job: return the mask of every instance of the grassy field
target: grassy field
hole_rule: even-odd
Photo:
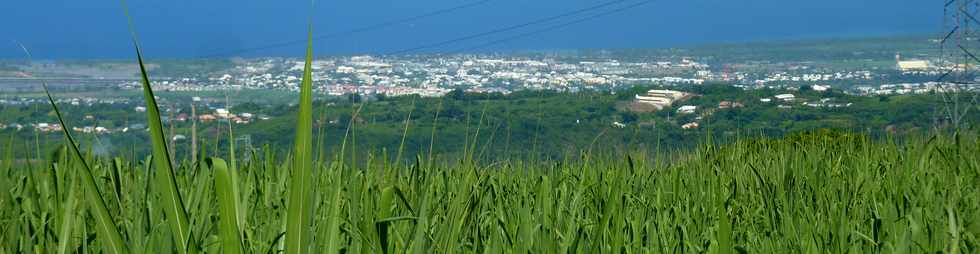
[[[420,159],[413,165],[396,165],[374,160],[365,168],[348,168],[341,157],[315,163],[311,175],[311,219],[305,227],[312,235],[304,245],[314,252],[446,252],[523,253],[613,252],[642,253],[740,251],[766,253],[937,253],[976,253],[980,230],[980,150],[976,139],[935,137],[902,143],[875,141],[860,135],[820,132],[779,139],[747,139],[723,146],[707,146],[681,158],[659,158],[640,155],[584,154],[588,159],[580,163],[504,162],[485,166],[463,162],[449,166]],[[211,252],[230,252],[233,247],[252,253],[269,253],[283,249],[286,216],[289,212],[290,160],[257,152],[233,169],[218,159],[177,164],[174,179],[187,214],[188,248]],[[66,152],[55,161],[23,168],[2,167],[0,210],[0,252],[60,253],[103,250],[107,242],[86,199],[79,163]],[[174,230],[168,226],[171,216],[164,212],[166,192],[157,184],[150,160],[137,162],[88,157],[96,185],[126,249],[135,253],[179,251]],[[231,223],[230,233],[223,232],[223,223]]]

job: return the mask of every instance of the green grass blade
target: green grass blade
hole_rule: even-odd
[[[233,186],[236,184],[227,165],[223,160],[215,158],[205,160],[214,173],[215,190],[218,202],[220,224],[219,222],[220,238],[223,249],[223,253],[244,253],[239,225],[238,204],[237,193]]]
[[[237,165],[235,141],[232,125],[232,121],[229,121],[228,125],[230,142],[229,144],[230,170],[231,182],[236,184],[231,185],[234,195],[238,218],[239,228],[244,227],[243,223],[244,221],[244,211],[242,206],[241,208],[241,193],[239,189],[239,177],[238,175],[239,169]]]
[[[160,113],[153,93],[145,66],[140,47],[133,31],[133,37],[142,82],[144,98],[147,106],[147,122],[149,126],[152,146],[152,162],[155,167],[157,186],[163,205],[164,211],[168,219],[174,239],[178,244],[178,253],[196,253],[196,248],[191,244],[189,226],[186,210],[177,186],[175,173],[172,166],[163,131],[162,123],[160,121]]]
[[[152,147],[152,162],[155,167],[157,186],[162,202],[163,208],[169,222],[174,239],[178,245],[178,253],[196,253],[196,247],[192,244],[190,239],[191,233],[189,227],[188,216],[176,182],[176,178],[170,157],[160,118],[160,113],[145,66],[133,21],[128,11],[125,0],[120,0],[129,25],[137,58],[147,111],[147,121],[150,131]]]
[[[328,209],[327,230],[327,235],[323,237],[326,238],[326,245],[327,249],[322,253],[334,254],[339,252],[341,243],[340,242],[341,221],[343,221],[340,214],[342,209],[341,205],[343,188],[342,187],[342,181],[336,180],[332,182],[333,187],[330,201]],[[342,179],[342,171],[338,170],[338,172],[332,176],[336,179]]]
[[[312,23],[309,27],[304,71],[301,86],[300,101],[295,140],[295,154],[290,176],[292,181],[289,188],[285,242],[286,254],[305,253],[309,250],[313,207],[311,198],[312,186],[312,102]]]
[[[228,122],[228,128],[229,134],[228,132],[229,140],[229,153],[230,165],[233,170],[237,170],[236,155],[235,139],[233,129],[232,122],[230,119]]]
[[[152,162],[155,167],[158,192],[161,196],[164,210],[166,214],[175,240],[178,244],[179,253],[197,252],[191,243],[188,217],[176,181],[176,174],[172,166],[164,135],[162,124],[160,120],[160,112],[155,99],[144,63],[139,45],[136,43],[136,52],[142,80],[147,111],[147,120],[150,130],[152,149]]]
[[[399,147],[395,161],[394,160],[395,165],[401,165],[402,163],[401,161],[404,149],[405,144],[409,130],[410,125],[413,111],[414,113],[416,100],[413,98],[410,108],[411,108],[406,118],[405,122],[405,126],[403,130],[403,134],[400,142]]]
[[[417,219],[410,247],[409,246],[411,253],[418,254],[426,253],[430,248],[427,236],[426,235],[429,229],[430,203],[431,202],[430,198],[431,196],[429,192],[433,192],[433,185],[429,185],[426,192],[420,193],[418,194],[422,196],[422,202],[420,206],[420,212]]]
[[[69,253],[68,250],[72,232],[75,221],[75,216],[77,203],[76,194],[75,196],[76,188],[73,183],[69,188],[66,198],[66,203],[62,208],[62,216],[59,237],[58,254],[64,254]],[[68,174],[74,175],[73,171]]]
[[[718,247],[715,253],[722,254],[727,254],[732,253],[732,249],[733,249],[731,241],[732,228],[731,221],[728,214],[726,206],[724,204],[720,204],[718,210],[718,229],[716,237],[718,242]]]

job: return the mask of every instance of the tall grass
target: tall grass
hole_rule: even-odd
[[[186,208],[178,186],[176,176],[169,152],[161,121],[159,109],[144,62],[141,49],[133,27],[133,38],[146,106],[147,122],[149,127],[152,150],[152,162],[155,168],[158,198],[162,201],[162,208],[165,212],[169,224],[172,231],[172,236],[177,245],[177,253],[197,253],[197,245],[193,241]],[[133,22],[129,20],[131,27]]]
[[[242,243],[238,210],[239,206],[238,199],[238,193],[234,188],[237,184],[234,179],[225,162],[220,159],[208,159],[207,163],[214,173],[215,189],[215,193],[217,197],[220,222],[219,228],[223,251],[225,253],[243,253]]]
[[[312,53],[312,25],[310,25],[308,33],[308,40],[303,74],[301,85],[299,109],[296,126],[295,147],[293,156],[294,160],[290,171],[291,183],[289,189],[286,228],[286,253],[307,253],[310,249],[313,206],[312,208],[313,168],[312,141],[313,137],[312,128]]]
[[[373,252],[390,253],[415,252],[535,252],[539,253],[600,252],[660,253],[667,252],[894,253],[977,252],[980,232],[980,145],[975,138],[939,137],[902,142],[879,141],[853,134],[815,133],[780,139],[742,139],[726,146],[707,146],[669,164],[660,163],[663,158],[641,154],[619,155],[595,152],[590,160],[573,163],[507,162],[493,165],[421,163],[406,165],[375,160],[360,167],[343,166],[335,161],[314,168],[309,248],[313,251]],[[276,252],[285,240],[283,223],[289,209],[287,198],[291,187],[290,162],[257,152],[240,165],[241,181],[232,183],[216,157],[190,178],[188,170],[178,170],[177,185],[185,188],[192,219],[189,226],[200,240],[191,242],[195,248],[210,252],[259,252]],[[72,192],[72,178],[52,178],[51,168],[61,168],[61,163],[49,163],[41,169],[7,169],[0,179],[0,185],[11,190],[0,208],[2,252],[35,251],[36,246],[46,246],[45,250],[96,251],[112,242],[97,227],[99,218],[57,207],[72,207],[42,193]],[[88,157],[95,163],[91,170],[107,204],[106,210],[125,237],[123,243],[135,252],[177,252],[181,246],[173,244],[162,200],[143,197],[159,194],[157,189],[146,189],[153,178],[151,160],[119,164],[122,182],[118,200],[112,190],[112,161]],[[230,184],[242,186],[241,204],[248,213],[237,223]],[[66,220],[48,218],[65,212],[77,215]]]

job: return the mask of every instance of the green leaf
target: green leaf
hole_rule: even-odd
[[[160,118],[160,112],[155,99],[145,67],[140,48],[136,43],[137,60],[140,69],[147,111],[147,119],[150,132],[152,147],[152,162],[155,166],[157,190],[163,201],[163,208],[168,220],[175,240],[178,244],[178,253],[195,253],[196,249],[191,242],[188,218],[185,207],[176,182],[176,174],[172,166]]]
[[[77,189],[73,183],[69,188],[66,198],[66,204],[62,208],[62,214],[59,238],[58,254],[64,254],[69,253],[69,245],[72,231],[75,220],[77,201],[75,193]],[[73,173],[69,173],[69,175],[74,175]]]
[[[210,158],[205,161],[214,173],[215,190],[218,201],[220,224],[219,222],[220,238],[224,253],[244,253],[242,241],[240,237],[241,233],[239,226],[238,203],[238,194],[233,186],[236,185],[225,161],[217,158]]]
[[[312,167],[313,163],[312,150],[312,61],[312,24],[309,24],[308,42],[301,88],[298,119],[296,124],[295,149],[294,159],[290,174],[290,184],[289,188],[285,242],[286,253],[293,254],[309,252],[312,216]]]
[[[128,20],[139,68],[146,108],[147,123],[149,127],[152,146],[152,162],[155,167],[157,190],[163,202],[163,209],[171,228],[173,239],[178,243],[178,253],[197,253],[196,245],[192,244],[187,213],[176,182],[176,177],[166,144],[167,144],[160,118],[160,113],[150,82],[136,33],[134,24],[126,6],[125,0],[120,0],[125,14]]]
[[[718,208],[718,222],[717,220],[718,229],[716,237],[718,242],[717,254],[727,254],[732,252],[733,248],[731,242],[732,227],[727,210],[726,206],[722,203]]]

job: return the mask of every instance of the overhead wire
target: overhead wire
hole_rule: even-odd
[[[628,2],[628,0],[613,0],[583,8],[527,22],[509,26],[497,28],[487,31],[472,34],[447,40],[437,42],[389,52],[383,55],[396,55],[416,52],[422,50],[440,47],[478,38],[501,33],[520,29],[540,24],[558,20],[610,6]]]
[[[647,0],[639,2],[626,6],[610,10],[571,21],[550,26],[524,33],[500,39],[454,51],[449,54],[456,54],[466,52],[470,52],[481,49],[515,40],[523,38],[537,35],[574,25],[582,23],[610,15],[630,10],[634,8],[653,3],[657,0]]]
[[[634,0],[611,0],[593,5],[522,23],[502,27],[436,42],[388,52],[382,55],[396,55],[407,54],[424,50],[432,49],[508,32],[550,23],[611,7],[631,2]],[[465,48],[452,51],[452,53],[459,53],[472,51],[515,40],[540,34],[589,21],[652,3],[657,0],[646,0],[610,10],[542,28]],[[377,30],[409,22],[445,14],[488,3],[493,0],[480,0],[413,16],[334,33],[312,37],[316,40],[329,39]],[[248,48],[240,49],[205,55],[201,58],[210,58],[235,55],[301,44],[307,40],[295,40]]]
[[[363,33],[382,29],[410,22],[450,13],[486,4],[494,0],[480,0],[437,10],[404,18],[392,20],[366,26],[328,34],[313,37],[314,40],[318,40],[329,39],[348,36],[355,34]],[[303,44],[308,41],[305,39],[268,44],[260,46],[230,50],[212,54],[202,55],[201,58],[210,58],[226,56],[239,55],[244,53],[248,53]]]

